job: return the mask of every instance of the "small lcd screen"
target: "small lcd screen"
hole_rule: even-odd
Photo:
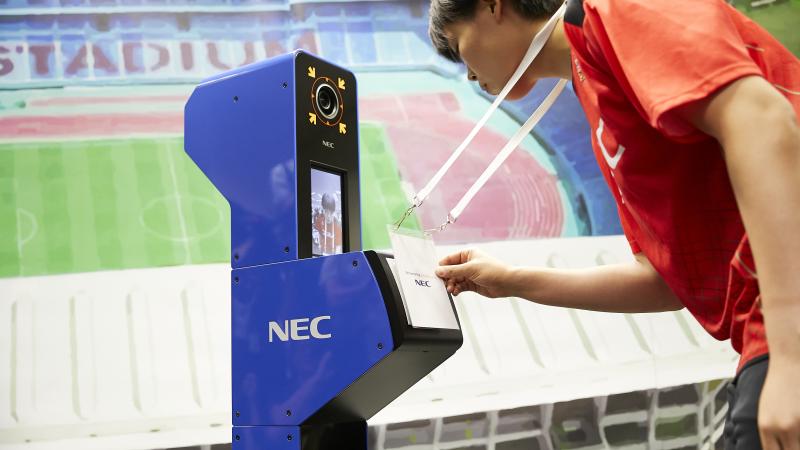
[[[342,175],[317,169],[311,167],[312,251],[313,256],[325,256],[343,253],[344,232],[342,220]]]

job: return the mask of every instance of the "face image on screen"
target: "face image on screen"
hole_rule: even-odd
[[[312,256],[323,256],[343,253],[342,199],[341,192],[342,179],[340,175],[312,168],[311,173],[312,245]]]

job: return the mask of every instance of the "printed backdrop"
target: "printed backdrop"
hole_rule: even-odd
[[[194,85],[205,77],[301,47],[355,71],[359,81],[363,234],[364,248],[388,248],[385,224],[401,216],[414,192],[423,186],[492,102],[465,81],[463,68],[436,57],[427,40],[427,1],[393,0],[350,3],[306,0],[0,0],[0,278],[222,262],[229,261],[229,213],[227,204],[182,151],[183,106]],[[642,448],[655,439],[669,448],[693,448],[716,439],[725,409],[723,381],[694,385],[476,415],[373,427],[370,441],[384,449],[417,444],[420,448],[453,448],[486,448],[486,438],[519,432],[520,446],[499,443],[491,448],[598,448],[612,446]],[[588,126],[573,93],[567,89],[548,116],[493,177],[456,224],[438,239],[440,245],[554,237],[608,235],[621,233],[613,202],[591,154]],[[543,81],[526,99],[504,105],[412,222],[417,228],[437,225],[553,84]],[[739,0],[735,4],[775,33],[796,54],[800,54],[800,0]]]

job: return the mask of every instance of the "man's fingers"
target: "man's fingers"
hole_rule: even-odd
[[[452,294],[455,294],[456,291],[459,290],[459,285],[458,283],[452,281],[448,281],[450,282],[447,282],[447,291]],[[464,290],[462,289],[461,289],[460,290]]]
[[[471,256],[472,250],[463,250],[453,254],[451,254],[440,260],[439,264],[444,266],[449,265],[456,265],[465,263],[469,261]]]
[[[762,443],[763,450],[800,450],[800,421],[781,416],[768,418],[763,417],[759,417],[759,433]]]
[[[780,445],[782,450],[800,450],[800,435],[797,434],[797,432],[789,432],[781,434],[780,439]]]
[[[449,280],[454,280],[460,278],[467,278],[470,273],[471,273],[472,269],[468,264],[461,264],[459,265],[441,266],[437,268],[435,274],[441,278]]]
[[[782,429],[778,434],[778,439],[782,450],[800,450],[800,431],[797,424],[791,424]]]
[[[454,283],[454,288],[452,293],[457,296],[461,293],[475,290],[475,286],[474,283],[466,282],[456,282],[458,283]]]
[[[460,264],[464,262],[463,251],[462,252],[454,253],[449,255],[442,259],[439,263],[441,265],[451,265]]]
[[[759,429],[760,436],[763,450],[782,450],[781,445],[776,435],[771,432]]]
[[[451,265],[460,263],[460,254],[452,254],[445,257],[439,261],[439,265],[441,266],[446,265]]]

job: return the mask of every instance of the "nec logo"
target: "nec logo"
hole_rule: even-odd
[[[322,142],[323,146],[332,149],[334,149],[334,143],[329,141],[322,140]]]
[[[321,316],[314,318],[304,318],[288,320],[284,320],[282,324],[272,321],[269,322],[269,342],[273,342],[274,337],[281,341],[285,342],[290,340],[295,341],[308,340],[312,338],[319,339],[329,339],[333,336],[330,334],[324,334],[319,331],[319,324],[323,321],[330,320],[332,316]]]
[[[425,280],[414,279],[415,283],[419,286],[426,287],[431,287],[430,282]]]

